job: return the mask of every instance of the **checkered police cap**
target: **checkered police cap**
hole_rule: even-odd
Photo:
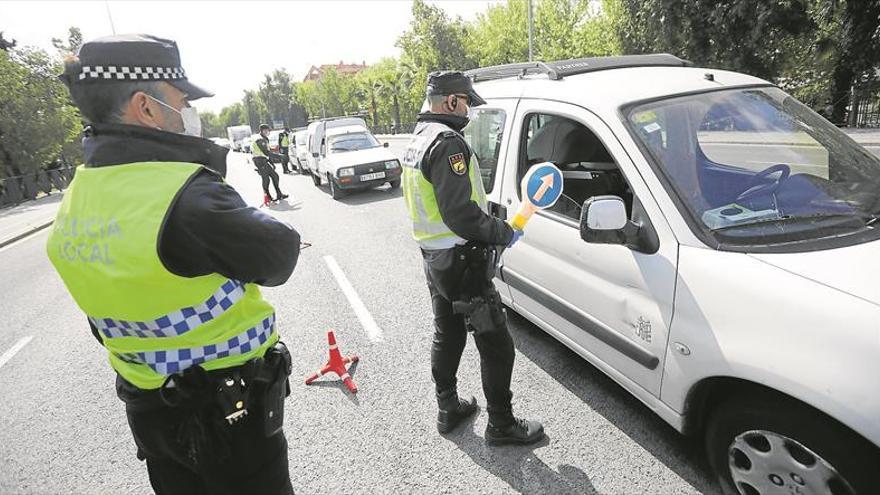
[[[126,34],[109,36],[92,40],[82,45],[77,56],[80,63],[68,66],[60,78],[68,85],[77,84],[130,81],[165,81],[187,94],[187,99],[192,100],[213,95],[213,94],[189,82],[182,66],[176,42],[144,34]]]
[[[80,73],[77,78],[80,82],[87,79],[106,80],[126,80],[130,81],[161,80],[177,80],[186,77],[182,67],[150,67],[128,66],[83,66]]]

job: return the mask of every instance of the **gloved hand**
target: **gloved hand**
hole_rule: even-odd
[[[525,233],[521,230],[513,228],[513,235],[510,242],[508,243],[507,248],[510,248],[514,246],[517,242],[524,234]]]

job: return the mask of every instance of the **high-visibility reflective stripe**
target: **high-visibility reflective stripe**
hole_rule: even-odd
[[[208,362],[213,360],[247,353],[258,348],[268,340],[274,331],[275,314],[273,313],[257,325],[225,341],[198,347],[120,354],[119,358],[128,362],[145,364],[159,374],[168,375],[182,371],[192,366]]]
[[[89,316],[89,320],[106,338],[130,337],[151,338],[180,336],[218,317],[231,307],[245,295],[245,289],[242,283],[236,280],[230,279],[224,283],[202,304],[190,307],[186,307],[150,321],[143,322],[137,321],[116,320],[109,318],[100,318]]]

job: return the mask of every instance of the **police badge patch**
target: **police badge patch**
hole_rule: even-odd
[[[464,155],[461,153],[457,153],[449,156],[448,158],[451,168],[454,173],[458,175],[464,175],[467,171],[467,166],[464,159]]]

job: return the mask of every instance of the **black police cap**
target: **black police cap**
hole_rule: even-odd
[[[428,74],[427,89],[427,96],[439,95],[466,94],[468,97],[469,105],[474,107],[487,103],[474,91],[471,79],[462,72],[458,71],[436,71]]]
[[[67,84],[136,81],[165,81],[186,94],[188,100],[212,96],[212,93],[189,82],[181,65],[179,51],[175,41],[144,34],[124,34],[99,38],[83,44],[78,53],[79,62],[78,66],[68,65],[65,73],[59,77]]]

